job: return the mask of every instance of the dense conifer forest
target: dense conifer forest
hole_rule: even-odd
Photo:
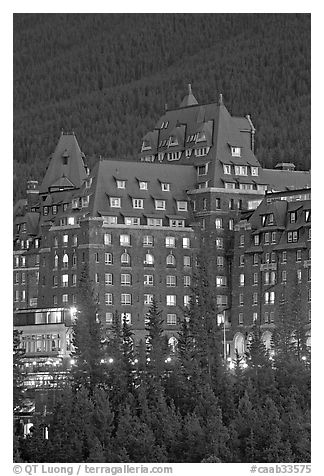
[[[154,127],[167,102],[169,108],[177,107],[186,93],[187,83],[191,82],[196,99],[202,104],[215,101],[221,91],[225,104],[233,116],[250,114],[257,130],[256,151],[258,159],[264,166],[272,167],[279,161],[293,161],[299,169],[310,169],[310,15],[302,14],[14,14],[14,102],[14,199],[24,196],[27,178],[41,179],[62,129],[67,131],[74,130],[91,167],[98,156],[124,158],[135,158],[140,148],[142,135]]]

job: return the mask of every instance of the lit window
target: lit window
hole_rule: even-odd
[[[118,190],[119,189],[125,189],[126,183],[126,181],[124,180],[117,180],[116,182]]]
[[[215,223],[216,230],[217,229],[222,229],[223,227],[223,219],[221,218],[216,218]]]
[[[142,199],[138,199],[134,198],[133,201],[133,208],[136,209],[143,209],[144,207],[144,200]]]
[[[187,211],[188,207],[187,201],[177,201],[177,210],[180,211]]]
[[[144,181],[139,181],[139,189],[143,190],[147,190],[148,188],[148,182]]]
[[[187,249],[190,248],[190,239],[186,237],[182,239],[183,248]]]
[[[305,210],[305,221],[308,222],[310,221],[311,214],[310,210]]]
[[[131,294],[121,294],[121,305],[131,305],[132,301]]]
[[[166,302],[167,306],[175,306],[176,304],[176,295],[167,295],[166,298]]]
[[[121,264],[128,265],[130,265],[130,256],[127,252],[123,252],[125,253],[122,253],[121,258]]]
[[[216,276],[216,287],[220,287],[228,285],[227,284],[227,280],[226,276]]]
[[[151,305],[153,301],[153,294],[144,294],[144,305]]]
[[[105,253],[105,264],[108,265],[113,264],[113,257],[112,253]]]
[[[121,285],[126,286],[130,286],[131,284],[131,274],[121,274]]]
[[[235,175],[246,176],[247,176],[247,166],[235,166]]]
[[[113,275],[110,273],[105,273],[105,285],[113,285]]]
[[[184,267],[191,267],[191,257],[189,256],[185,256],[183,257]]]
[[[186,287],[190,287],[191,283],[191,277],[186,275],[184,276],[183,277],[183,286]]]
[[[231,174],[231,165],[225,164],[223,164],[223,170],[224,174]]]
[[[166,278],[166,286],[169,287],[175,287],[176,285],[176,276],[171,275],[167,275]]]
[[[63,257],[63,268],[67,268],[68,266],[69,259],[67,254],[65,253]]]
[[[253,323],[255,323],[257,321],[258,317],[258,313],[257,312],[253,312]]]
[[[107,233],[104,233],[104,245],[111,245],[112,243],[112,235]]]
[[[175,246],[175,237],[166,237],[165,240],[165,246],[169,248],[174,248]]]
[[[166,264],[168,265],[175,266],[176,262],[175,257],[171,254],[169,254],[166,259]]]
[[[63,274],[61,279],[62,287],[68,287],[68,276],[67,274]]]
[[[19,258],[17,255],[15,258],[15,267],[19,267]]]
[[[113,303],[113,294],[111,293],[105,293],[104,296],[105,301],[105,305],[112,305]]]
[[[254,235],[254,245],[258,246],[260,243],[260,236],[258,235]]]
[[[245,275],[244,274],[240,274],[239,276],[239,280],[240,286],[244,286],[245,279]]]
[[[64,234],[62,238],[63,244],[63,245],[67,245],[68,243],[68,235],[66,234]]]
[[[275,293],[276,292],[272,291],[270,293],[270,304],[272,304],[272,306],[275,302]]]
[[[161,185],[161,190],[164,191],[170,191],[170,184],[168,183],[162,182]]]
[[[269,304],[269,292],[265,292],[264,297],[264,302],[265,304]]]
[[[150,253],[146,253],[144,260],[144,265],[148,265],[150,266],[154,265],[154,256]]]
[[[234,219],[230,218],[232,219],[229,219],[228,224],[228,229],[232,231],[234,228]]]
[[[62,301],[63,303],[67,303],[68,301],[68,294],[63,294],[62,297]]]
[[[231,146],[231,153],[233,157],[240,157],[241,155],[241,147],[233,146]]]
[[[168,313],[167,316],[167,325],[176,325],[177,323],[177,315],[174,313]]]
[[[161,200],[157,199],[155,201],[155,209],[158,210],[165,210],[165,202],[166,204],[165,200]]]
[[[120,208],[121,206],[121,198],[115,197],[110,197],[110,207],[115,208]]]
[[[127,325],[131,325],[132,321],[132,317],[130,312],[125,312],[127,313],[122,313],[121,317],[122,323],[123,323],[125,319],[125,321]]]
[[[129,235],[124,234],[120,235],[120,245],[123,246],[130,246],[130,235]]]
[[[144,285],[147,286],[153,286],[154,284],[154,276],[152,275],[144,275]]]
[[[224,257],[222,256],[217,256],[216,261],[217,266],[222,267],[224,266]]]
[[[215,242],[217,250],[218,249],[223,249],[224,245],[223,242],[223,238],[218,237],[219,238],[216,238]]]
[[[189,306],[190,302],[190,296],[188,295],[184,295],[183,298],[183,303],[185,307]]]

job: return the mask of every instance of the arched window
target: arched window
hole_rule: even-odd
[[[63,256],[63,268],[67,268],[68,266],[69,259],[67,254],[65,253]]]
[[[54,268],[58,268],[58,261],[59,259],[57,254],[55,254],[54,259]]]
[[[175,352],[177,344],[178,344],[178,340],[173,336],[168,340],[168,344],[172,351],[173,352]]]
[[[170,254],[169,254],[166,259],[166,264],[169,265],[175,266],[176,265],[176,261],[174,255]]]
[[[144,260],[144,264],[149,265],[153,265],[154,263],[154,256],[152,254],[148,253],[146,253]]]
[[[238,353],[241,357],[244,353],[245,344],[244,341],[244,337],[241,333],[237,333],[234,339],[234,347],[235,351],[237,350]]]
[[[54,240],[54,247],[58,247],[58,239],[55,235]]]
[[[130,265],[131,260],[130,259],[130,255],[125,251],[121,256],[121,264]]]

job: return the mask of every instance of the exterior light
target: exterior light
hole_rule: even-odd
[[[106,360],[102,359],[101,358],[100,363],[104,363],[105,361]]]
[[[33,365],[36,365],[38,363],[35,361],[33,361]]]
[[[307,360],[307,357],[306,356],[302,356],[302,360],[305,361]]]
[[[149,363],[151,359],[148,357],[147,360]]]
[[[165,359],[165,363],[171,362],[171,357],[167,357],[169,358]]]
[[[138,359],[136,359],[135,358],[134,363],[138,363]]]
[[[71,365],[75,365],[76,362],[75,359],[71,359],[70,361]]]
[[[113,363],[114,362],[113,358],[109,358],[108,361],[109,363]]]

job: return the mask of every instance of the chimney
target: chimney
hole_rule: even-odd
[[[31,180],[27,181],[27,192],[26,190],[27,196],[27,207],[29,211],[33,206],[35,206],[39,199],[39,186],[38,181],[34,180]]]

